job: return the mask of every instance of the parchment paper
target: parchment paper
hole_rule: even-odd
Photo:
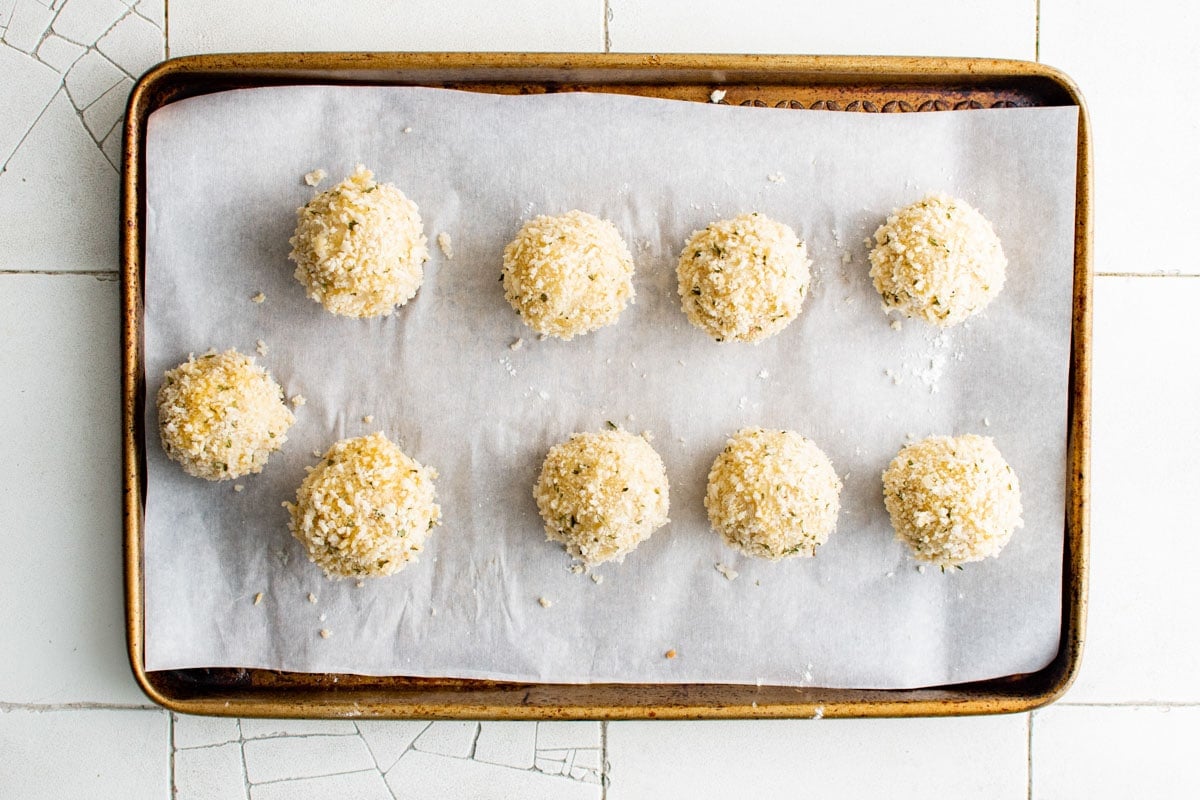
[[[1059,640],[1066,410],[1077,109],[1062,108],[881,115],[745,108],[590,94],[508,97],[414,88],[289,87],[238,91],[185,100],[155,112],[149,121],[145,356],[147,381],[146,666],[151,669],[215,666],[546,681],[727,682],[892,688],[974,680],[1039,669],[1053,657]],[[281,501],[291,499],[309,464],[336,439],[382,429],[420,462],[436,467],[444,521],[417,565],[364,586],[326,580],[288,533]],[[415,300],[384,321],[337,318],[306,298],[287,258],[295,209],[313,195],[300,176],[319,166],[339,181],[361,161],[419,204],[433,254]],[[908,434],[990,434],[1020,477],[1025,524],[1000,557],[956,571],[920,570],[894,538],[882,503],[880,474]],[[602,584],[568,571],[569,557],[545,537],[530,491],[546,449],[575,431],[602,429],[608,420],[651,434],[670,474],[671,522],[621,563],[601,566]],[[765,563],[737,555],[709,529],[702,503],[707,470],[729,435],[746,424],[795,429],[819,442],[845,479],[839,528],[815,558]],[[966,199],[993,221],[1009,259],[1008,285],[985,314],[943,335],[916,321],[892,329],[867,276],[865,241],[891,209],[939,189]],[[286,445],[260,475],[218,484],[188,477],[161,452],[153,400],[166,369],[211,347],[252,353],[259,338],[270,348],[263,362],[290,395],[306,396]],[[816,276],[802,314],[781,334],[758,345],[714,342],[686,322],[676,295],[675,258],[687,235],[711,221],[753,209],[783,220],[808,241]],[[577,208],[614,220],[635,254],[637,299],[615,326],[570,342],[536,340],[504,301],[498,280],[502,250],[524,219]],[[454,239],[451,261],[432,242],[442,230]],[[739,574],[731,581],[713,567],[720,562]]]

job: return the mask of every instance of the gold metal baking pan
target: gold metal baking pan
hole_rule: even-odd
[[[125,123],[121,205],[122,313],[122,369],[125,593],[128,652],[135,677],[150,699],[177,712],[235,716],[525,719],[750,718],[924,716],[1019,712],[1050,703],[1067,689],[1079,668],[1086,610],[1089,514],[1092,187],[1090,129],[1082,97],[1070,78],[1041,64],[996,60],[886,57],[562,54],[389,53],[210,54],[167,61],[145,74],[132,91]],[[706,684],[544,684],[452,679],[292,673],[249,669],[200,669],[148,672],[143,667],[143,523],[146,443],[143,433],[143,279],[146,122],[152,111],[187,97],[231,89],[289,84],[414,85],[499,93],[612,92],[706,102],[715,88],[727,91],[723,103],[854,113],[950,112],[970,108],[1077,105],[1080,110],[1071,359],[1069,383],[1067,471],[1061,637],[1056,659],[1041,671],[967,684],[908,690],[869,690]]]

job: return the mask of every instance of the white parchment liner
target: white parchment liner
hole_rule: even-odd
[[[241,666],[305,671],[473,677],[543,681],[728,682],[895,688],[974,680],[1039,669],[1053,657],[1059,640],[1077,109],[1057,108],[881,115],[728,107],[607,95],[500,96],[415,88],[286,87],[221,93],[170,104],[149,119],[145,350],[147,385],[146,667]],[[288,533],[281,501],[292,498],[315,448],[381,429],[419,461],[437,468],[444,519],[420,562],[390,579],[328,582]],[[337,181],[362,161],[419,204],[433,254],[418,297],[386,320],[336,318],[305,297],[287,258],[295,208],[313,195],[300,176],[321,166]],[[918,568],[893,537],[881,497],[880,472],[909,435],[970,432],[991,434],[1020,477],[1026,522],[1000,558],[949,572]],[[622,563],[600,567],[601,583],[569,572],[562,548],[546,541],[530,491],[546,448],[575,431],[601,429],[607,419],[652,435],[671,477],[671,521]],[[707,470],[729,433],[755,425],[792,428],[819,442],[845,479],[839,528],[816,558],[761,563],[729,551],[708,527],[702,503]],[[865,241],[889,211],[932,189],[963,197],[993,221],[1009,259],[1008,286],[983,315],[943,335],[916,321],[891,329],[868,278]],[[211,347],[252,353],[259,338],[270,347],[264,363],[289,393],[307,397],[286,445],[260,475],[218,484],[187,477],[159,448],[153,399],[166,369]],[[711,221],[753,209],[787,222],[808,242],[816,277],[802,314],[782,334],[757,345],[713,342],[686,323],[675,292],[674,259],[687,235]],[[635,254],[637,299],[615,326],[568,343],[533,337],[504,301],[499,280],[501,251],[524,219],[576,207],[613,220]],[[442,230],[454,239],[453,261],[432,243]],[[713,567],[720,562],[739,573],[731,582]]]

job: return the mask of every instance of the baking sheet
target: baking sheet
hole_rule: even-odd
[[[952,683],[1036,670],[1052,660],[1059,638],[1077,109],[1065,108],[875,115],[728,107],[603,95],[497,96],[411,88],[288,87],[239,91],[184,100],[151,115],[147,148],[146,376],[151,401],[165,371],[194,352],[267,343],[266,365],[289,393],[307,397],[286,444],[261,475],[240,479],[244,492],[186,477],[159,449],[152,401],[147,411],[146,669],[210,666],[546,681],[713,682],[896,688]],[[316,448],[379,428],[441,474],[437,488],[445,519],[420,562],[391,579],[327,582],[287,532],[282,500],[291,499]],[[419,203],[433,254],[419,296],[386,321],[334,318],[305,297],[286,258],[295,209],[313,194],[299,177],[319,165],[337,181],[361,161]],[[1026,523],[999,559],[945,573],[918,568],[892,536],[880,495],[879,473],[908,435],[968,432],[991,434],[1021,479]],[[575,430],[602,428],[607,420],[651,433],[671,477],[671,521],[624,561],[596,569],[603,582],[567,572],[567,555],[545,538],[529,491],[546,449]],[[839,529],[813,560],[760,563],[729,551],[708,528],[701,499],[708,467],[730,433],[751,424],[793,428],[818,441],[845,478]],[[1009,255],[1009,284],[983,316],[943,335],[912,321],[893,331],[868,280],[864,241],[890,209],[937,188],[968,199],[993,221]],[[808,243],[816,277],[803,313],[782,334],[758,345],[715,343],[685,322],[675,292],[674,257],[688,234],[708,221],[754,209],[791,224]],[[635,254],[637,299],[617,326],[568,342],[535,340],[504,302],[498,280],[501,250],[525,218],[579,207],[615,221]],[[452,262],[431,243],[441,230],[454,237]],[[720,563],[739,573],[731,582],[713,567]]]

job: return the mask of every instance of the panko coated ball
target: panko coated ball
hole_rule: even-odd
[[[547,539],[563,543],[571,555],[590,565],[623,558],[656,530],[668,522],[669,490],[664,463],[645,438],[620,430],[595,433],[578,433],[550,449],[545,458],[533,495],[545,524]]]
[[[187,474],[211,480],[225,480],[261,472],[271,454],[287,441],[286,433],[295,419],[285,404],[282,390],[265,369],[255,364],[252,358],[231,349],[219,354],[211,351],[198,358],[194,357],[166,372],[156,400],[162,446],[169,457],[180,464]]]
[[[388,576],[401,570],[416,559],[433,529],[442,518],[435,496],[436,471],[407,456],[381,432],[370,435],[338,441],[328,449],[321,461],[309,471],[296,493],[296,502],[283,504],[290,514],[289,529],[305,547],[309,558],[332,579]]]
[[[809,259],[806,246],[790,227],[756,212],[712,223],[704,229],[694,232],[684,247],[677,265],[678,289],[684,310],[690,322],[719,342],[729,340],[756,342],[779,333],[799,314],[811,280]]]
[[[870,254],[870,275],[887,311],[896,310],[911,318],[917,318],[941,327],[952,326],[983,310],[1001,291],[1005,282],[1007,260],[991,223],[967,203],[942,194],[932,194],[924,199],[896,211],[875,233],[875,245]]]
[[[976,435],[954,436],[932,436],[902,448],[883,474],[884,500],[897,538],[908,545],[917,560],[943,566],[953,566],[997,556],[1023,522],[1018,478],[990,438]]]
[[[613,223],[578,210],[574,210],[558,216],[539,216],[525,223],[504,251],[502,278],[505,297],[525,323],[537,333],[567,340],[615,323],[635,294],[632,282],[634,265],[629,251]]]
[[[747,555],[773,560],[796,556],[811,557],[836,528],[842,484],[826,454],[812,441],[793,431],[752,428],[738,430],[715,460],[709,473],[705,502],[711,524],[729,545]]]
[[[374,181],[372,172],[360,164],[349,178],[323,192],[297,210],[297,225],[291,240],[291,259],[296,262],[295,277],[305,288],[307,295],[335,314],[358,318],[386,316],[415,296],[423,280],[423,265],[429,255],[418,207],[393,185]]]

